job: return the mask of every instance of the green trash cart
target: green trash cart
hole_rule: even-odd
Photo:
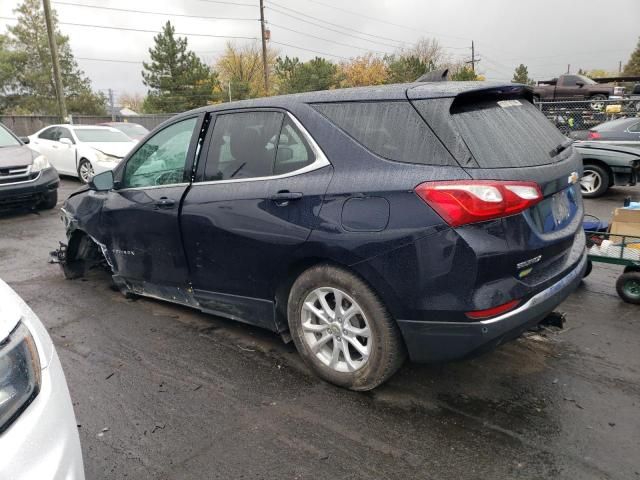
[[[619,276],[616,283],[616,289],[619,296],[626,302],[640,305],[640,237],[593,231],[586,231],[588,263],[585,278],[591,271],[593,262],[598,262],[624,266],[624,273]]]

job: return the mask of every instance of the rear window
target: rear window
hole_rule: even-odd
[[[490,97],[472,97],[469,102],[463,98],[415,101],[416,106],[428,122],[434,126],[436,131],[463,166],[485,168],[507,168],[536,166],[554,163],[558,158],[549,153],[566,139],[559,130],[531,103],[525,99]]]
[[[400,162],[433,165],[450,165],[455,164],[451,156],[407,100],[397,102],[349,102],[316,104],[312,106],[361,144],[374,153],[384,158]]]

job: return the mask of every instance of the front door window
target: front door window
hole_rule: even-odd
[[[178,122],[167,127],[157,133],[150,138],[131,156],[126,165],[122,183],[122,188],[131,188],[157,186],[181,183],[184,181],[185,165],[187,154],[197,119],[195,117]]]

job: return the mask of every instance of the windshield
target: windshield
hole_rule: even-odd
[[[21,144],[4,126],[0,125],[0,147],[17,146]]]
[[[114,127],[128,135],[140,136],[144,136],[149,131],[141,125],[135,124],[121,124]]]
[[[596,82],[590,78],[583,75],[578,75],[579,78],[586,84],[597,84],[597,82]]]
[[[81,129],[75,129],[75,134],[81,142],[131,142],[132,140],[126,135],[120,131],[113,129],[83,128]]]

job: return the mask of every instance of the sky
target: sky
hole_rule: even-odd
[[[436,38],[452,59],[470,60],[472,39],[479,59],[476,69],[490,80],[510,80],[516,66],[522,63],[528,66],[530,78],[541,80],[565,73],[569,63],[572,74],[580,68],[617,71],[619,62],[626,63],[640,36],[640,0],[538,0],[534,1],[490,0],[265,0],[265,17],[271,32],[271,46],[283,54],[306,60],[318,55],[338,61],[372,51],[389,54],[423,37]],[[57,13],[61,31],[70,38],[70,43],[79,65],[91,80],[94,89],[106,92],[111,88],[117,96],[124,93],[146,93],[141,76],[142,60],[148,60],[148,50],[153,44],[153,36],[168,19],[175,25],[177,33],[187,34],[189,45],[206,63],[212,64],[230,40],[240,45],[260,39],[259,0],[136,0],[50,0]],[[13,17],[13,10],[21,3],[16,0],[1,0],[0,17]],[[16,22],[0,18],[0,33],[6,31],[6,25]],[[117,9],[157,12],[161,14],[139,13]],[[124,28],[147,31],[118,30],[99,26]],[[110,9],[90,8],[86,5],[105,7]]]

